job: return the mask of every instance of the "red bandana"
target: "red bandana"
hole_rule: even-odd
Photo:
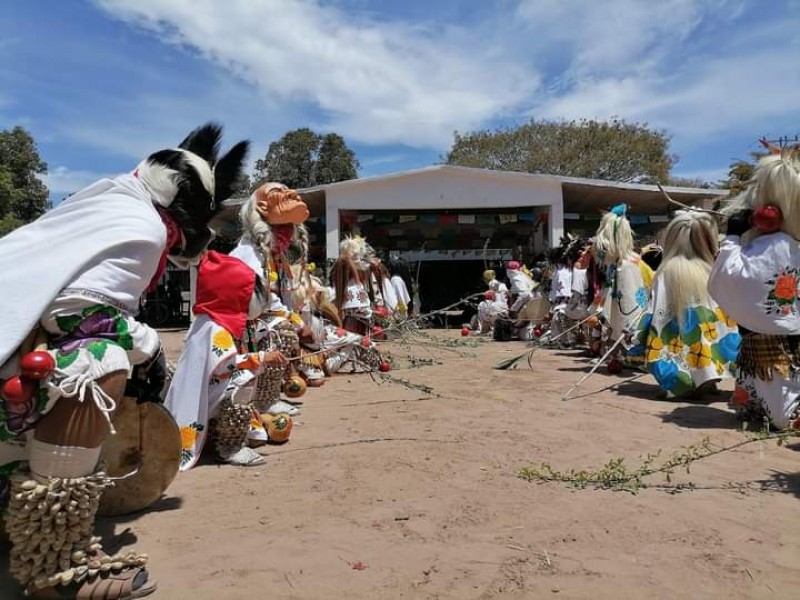
[[[165,249],[162,253],[157,269],[148,287],[147,291],[152,292],[156,289],[159,281],[166,270],[169,251],[181,241],[181,231],[177,223],[165,208],[156,205],[155,207],[167,231],[167,237]]]
[[[213,251],[208,251],[199,265],[196,293],[196,302],[193,308],[194,315],[206,314],[216,323],[227,330],[238,340],[242,337],[247,319],[248,308],[255,286],[255,272],[239,259]]]
[[[282,254],[288,250],[295,232],[295,226],[291,224],[284,224],[272,225],[270,225],[274,238],[272,246],[274,252],[278,254]]]

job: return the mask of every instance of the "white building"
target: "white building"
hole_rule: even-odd
[[[421,270],[421,287],[457,287],[456,279],[480,284],[480,273],[486,263],[497,265],[513,256],[528,259],[549,249],[566,232],[589,236],[596,230],[602,211],[621,202],[628,204],[633,228],[642,239],[652,238],[665,224],[673,209],[656,186],[441,165],[421,169],[341,182],[300,190],[310,209],[311,260],[321,266],[338,255],[338,244],[346,234],[362,234],[378,251],[402,258],[415,265],[425,264]],[[691,205],[709,204],[727,195],[725,190],[668,187],[666,191],[676,200]],[[229,237],[235,237],[239,200],[234,200],[218,223]],[[458,298],[463,289],[455,290],[445,296]]]

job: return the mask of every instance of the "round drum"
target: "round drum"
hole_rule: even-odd
[[[107,474],[112,477],[121,477],[139,469],[135,474],[115,482],[114,486],[104,491],[98,512],[102,516],[116,516],[143,510],[159,499],[178,473],[182,448],[180,430],[172,415],[161,404],[149,403],[138,404],[134,398],[124,396],[112,419],[117,434],[109,436],[104,444],[101,457],[105,461]]]
[[[532,321],[538,323],[542,322],[549,313],[551,309],[551,304],[548,299],[543,297],[541,298],[531,298],[520,310],[517,317],[518,320],[527,321]]]

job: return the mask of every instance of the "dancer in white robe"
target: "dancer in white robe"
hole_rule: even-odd
[[[215,443],[216,457],[220,462],[241,466],[249,466],[264,463],[259,454],[246,446],[254,406],[247,400],[242,401],[235,396],[252,382],[263,366],[286,367],[287,359],[278,351],[258,351],[252,321],[262,314],[267,303],[268,291],[259,273],[262,269],[258,262],[249,265],[236,258],[211,251],[206,254],[199,267],[193,312],[196,316],[187,334],[183,350],[164,404],[173,415],[180,428],[182,439],[181,470],[191,469],[199,458],[209,434]],[[210,430],[210,422],[214,418],[216,425],[215,430]]]
[[[162,276],[168,259],[185,263],[198,257],[212,237],[207,225],[240,177],[248,145],[243,141],[218,160],[221,127],[210,124],[193,131],[177,148],[157,151],[141,162],[132,174],[100,181],[68,198],[34,222],[0,239],[0,273],[14,284],[5,287],[0,326],[0,379],[4,379],[0,415],[0,499],[12,497],[4,515],[6,529],[11,535],[10,570],[28,595],[36,591],[44,597],[138,598],[156,590],[144,567],[144,556],[115,562],[111,570],[86,569],[87,561],[101,559],[100,545],[91,537],[102,490],[109,484],[99,470],[99,456],[106,437],[115,433],[111,419],[132,367],[138,371],[127,392],[142,401],[159,401],[166,373],[157,333],[134,319],[142,294]],[[48,377],[23,386],[31,395],[10,397],[8,392],[15,382],[25,383],[26,338],[36,338],[38,329],[55,364]],[[53,491],[34,502],[64,526],[53,537],[25,506],[41,485]],[[57,500],[74,491],[84,497],[81,524],[66,520],[66,505]],[[27,473],[15,461],[27,459]],[[4,450],[18,453],[10,457]]]
[[[696,211],[682,211],[669,223],[664,234],[663,259],[656,273],[649,306],[639,324],[638,335],[639,345],[629,350],[629,356],[640,354],[644,356],[645,365],[668,398],[690,395],[699,396],[714,389],[713,384],[720,380],[732,377],[731,370],[738,351],[740,337],[736,326],[708,293],[709,275],[718,250],[718,230],[714,218],[707,213]]]
[[[800,304],[798,300],[800,285],[800,159],[797,149],[770,148],[770,155],[758,161],[752,184],[734,205],[736,211],[729,217],[727,231],[709,280],[709,292],[730,317],[738,323],[742,339],[738,360],[739,376],[732,402],[744,419],[759,428],[765,420],[777,429],[800,428]]]
[[[601,298],[596,298],[595,302],[602,302],[602,312],[607,325],[608,345],[614,344],[623,336],[629,337],[637,331],[638,323],[648,305],[651,285],[653,280],[653,272],[634,251],[633,233],[627,215],[627,206],[617,205],[603,215],[592,247],[596,257],[605,271],[605,282]],[[612,363],[625,352],[618,346],[611,358]],[[638,358],[634,357],[633,362],[639,362]]]

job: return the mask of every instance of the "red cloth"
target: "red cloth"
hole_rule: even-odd
[[[209,250],[201,261],[198,272],[195,304],[193,310],[195,315],[206,314],[216,323],[231,333],[234,338],[238,339],[242,337],[247,319],[248,308],[255,286],[255,272],[240,259]]]
[[[147,291],[152,292],[157,289],[158,283],[166,271],[169,251],[181,241],[181,230],[177,223],[167,210],[160,206],[155,206],[156,209],[167,231],[167,241],[156,271],[148,287]],[[138,177],[138,169],[134,175]]]

